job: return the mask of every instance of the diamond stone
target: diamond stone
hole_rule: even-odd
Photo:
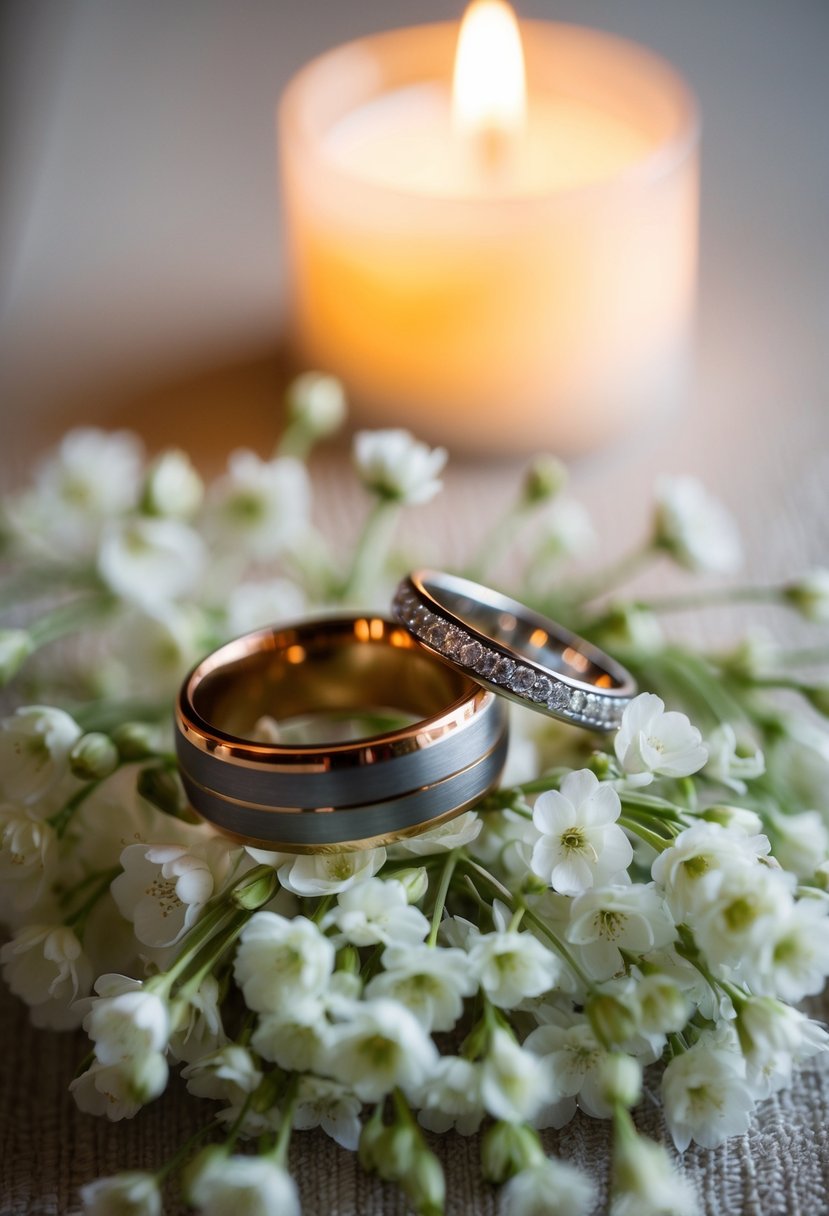
[[[484,655],[484,647],[477,641],[473,639],[464,642],[460,647],[457,654],[458,660],[466,666],[475,668]]]
[[[414,631],[419,634],[423,634],[431,624],[434,619],[432,615],[424,606],[420,605],[414,611],[411,620],[411,626]]]
[[[559,711],[566,709],[569,703],[569,691],[563,683],[556,681],[552,685],[547,702],[548,707],[552,710]]]
[[[447,623],[436,617],[433,622],[428,628],[425,634],[425,639],[428,644],[441,651],[444,650],[449,632],[449,627]]]
[[[573,690],[570,696],[570,708],[575,712],[580,712],[585,709],[587,701],[587,695],[583,692],[579,690]]]
[[[478,674],[485,678],[491,678],[500,656],[488,649],[483,649],[482,656],[475,665],[475,669]]]
[[[452,626],[450,626],[447,632],[446,638],[443,644],[440,648],[443,654],[452,658],[457,658],[460,651],[466,639],[464,634],[459,630]]]
[[[518,666],[514,672],[509,682],[509,686],[514,692],[522,695],[528,693],[535,682],[536,674],[531,668],[523,666]]]
[[[499,656],[492,671],[491,679],[497,683],[508,684],[515,670],[515,662],[505,656]]]
[[[543,704],[547,702],[552,690],[552,682],[546,675],[538,675],[530,691],[530,696],[533,701]]]

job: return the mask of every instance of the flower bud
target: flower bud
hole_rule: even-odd
[[[74,776],[84,780],[100,780],[111,774],[119,764],[119,751],[108,736],[99,732],[91,732],[82,736],[73,747],[69,755],[70,768]]]
[[[611,757],[605,753],[597,751],[591,756],[587,766],[597,777],[601,781],[610,779],[613,775],[613,761]]]
[[[122,760],[127,761],[136,761],[157,754],[159,745],[157,728],[142,722],[126,722],[115,728],[111,734],[112,741],[115,745]]]
[[[682,1030],[691,1014],[691,1006],[688,999],[675,982],[659,972],[653,972],[643,976],[637,986],[636,993],[639,1009],[639,1027],[647,1034],[666,1034]]]
[[[636,1032],[637,1024],[635,1013],[617,997],[604,993],[590,999],[586,1006],[586,1012],[594,1032],[601,1043],[610,1044],[622,1043],[627,1040]]]
[[[179,816],[188,803],[178,775],[163,765],[153,765],[143,769],[138,776],[136,787],[139,795],[167,814]]]
[[[522,895],[537,895],[549,890],[549,884],[537,875],[528,872],[522,881],[520,890]]]
[[[558,495],[567,483],[568,475],[566,467],[558,458],[548,455],[540,455],[534,460],[526,471],[522,491],[522,497],[525,504],[536,505],[551,499]]]
[[[340,428],[346,418],[346,399],[342,384],[334,377],[317,372],[309,372],[296,377],[287,388],[286,403],[291,421],[302,427],[304,431],[314,438],[320,438],[330,435]]]
[[[247,881],[242,883],[232,891],[232,900],[240,909],[249,910],[256,910],[272,899],[279,887],[277,874],[272,868],[266,867],[264,873],[256,873]]]
[[[647,654],[656,653],[663,648],[665,639],[662,629],[655,615],[648,610],[632,604],[618,604],[611,608],[601,623],[601,644],[611,650],[638,651]]]
[[[623,1053],[613,1052],[605,1055],[599,1065],[599,1082],[602,1094],[606,1102],[612,1106],[621,1105],[628,1109],[637,1103],[641,1095],[642,1072],[640,1064],[632,1057]]]
[[[190,1193],[192,1187],[203,1171],[212,1167],[221,1168],[221,1163],[228,1155],[228,1148],[223,1145],[208,1145],[200,1151],[186,1166],[182,1173],[181,1184],[181,1192],[185,1200],[190,1203]]]
[[[11,681],[35,649],[33,641],[29,633],[23,629],[1,629],[0,634],[0,686],[4,686]]]
[[[147,514],[184,519],[192,517],[201,505],[204,493],[203,481],[187,456],[183,451],[170,449],[159,456],[149,468],[144,487],[142,499],[142,508]]]
[[[829,623],[829,569],[817,568],[782,588],[784,599],[807,619],[816,623]]]
[[[393,875],[395,881],[400,882],[404,887],[408,903],[413,904],[418,903],[426,893],[428,886],[428,876],[426,870],[420,866],[400,871]]]
[[[762,819],[756,812],[746,808],[722,804],[709,807],[702,813],[701,818],[707,821],[717,823],[724,827],[738,830],[743,832],[747,835],[759,834],[765,831]]]
[[[822,686],[814,686],[805,691],[808,701],[817,712],[824,716],[829,717],[829,688]]]
[[[419,1216],[444,1216],[446,1191],[443,1169],[437,1157],[421,1143],[421,1147],[415,1159],[413,1167],[400,1181],[402,1188]]]
[[[481,1168],[484,1179],[496,1185],[501,1184],[518,1172],[543,1160],[544,1156],[537,1134],[529,1125],[505,1122],[496,1122],[484,1134],[481,1147]]]
[[[387,1181],[403,1181],[414,1166],[420,1144],[419,1132],[412,1123],[406,1121],[383,1127],[383,1132],[376,1144],[374,1168],[380,1177]]]
[[[367,1172],[373,1172],[376,1168],[378,1151],[382,1143],[386,1128],[382,1121],[382,1104],[379,1103],[370,1119],[362,1125],[358,1145],[358,1157],[361,1167]]]

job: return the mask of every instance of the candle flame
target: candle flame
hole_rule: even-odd
[[[454,125],[459,132],[475,136],[507,136],[521,129],[525,119],[526,95],[524,60],[520,33],[513,9],[505,0],[472,0],[465,13],[461,26],[455,60],[452,104]]]

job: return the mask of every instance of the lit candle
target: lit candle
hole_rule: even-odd
[[[678,401],[686,376],[696,265],[697,133],[694,103],[672,68],[639,46],[587,29],[546,23],[517,24],[504,0],[474,0],[461,26],[426,26],[379,35],[330,52],[306,67],[291,83],[280,106],[280,143],[290,279],[290,329],[302,360],[341,376],[367,424],[407,424],[422,437],[468,450],[577,452],[609,441],[640,418]]]

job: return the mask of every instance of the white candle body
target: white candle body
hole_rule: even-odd
[[[491,169],[451,131],[447,86],[454,28],[426,27],[378,37],[323,57],[297,78],[283,103],[281,145],[291,279],[291,323],[301,359],[342,376],[365,423],[407,425],[423,437],[461,448],[499,452],[581,451],[607,442],[644,415],[676,401],[685,379],[695,278],[697,182],[693,114],[673,75],[645,51],[589,31],[533,24],[523,27],[530,85],[527,128],[501,165]]]

